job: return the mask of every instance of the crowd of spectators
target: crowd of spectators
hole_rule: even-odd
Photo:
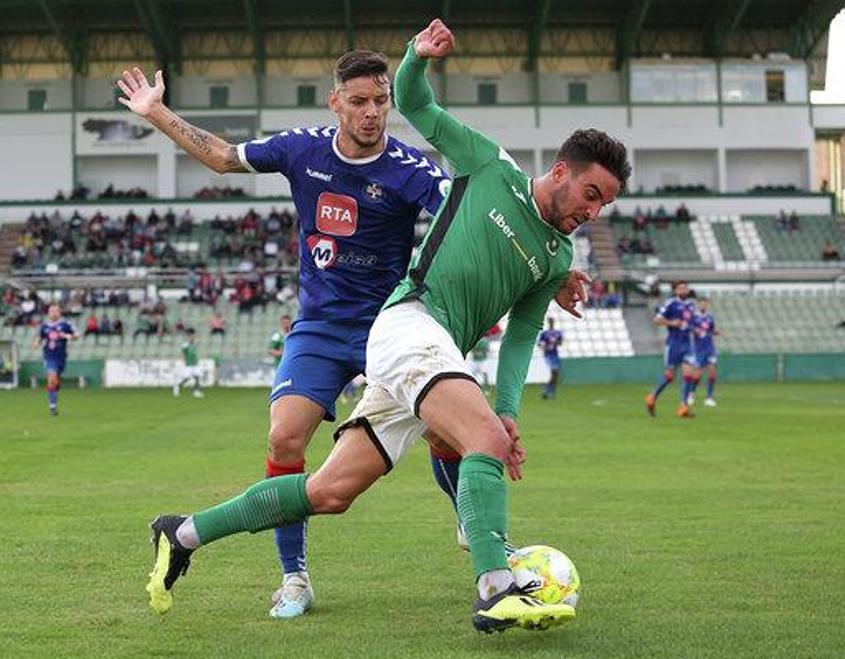
[[[194,195],[194,198],[209,199],[234,198],[243,198],[248,196],[243,188],[230,186],[228,184],[224,186],[206,186],[197,191]]]
[[[586,304],[587,307],[596,308],[618,308],[622,306],[623,299],[618,285],[614,281],[606,282],[599,278],[594,278],[590,286],[589,297]]]
[[[795,232],[801,230],[800,218],[794,209],[788,216],[784,210],[781,210],[778,217],[777,226],[780,231],[785,232]]]
[[[145,199],[150,197],[149,193],[144,189],[138,186],[125,190],[116,189],[112,183],[109,183],[106,188],[96,196],[100,199]],[[90,196],[91,190],[87,186],[80,184],[73,189],[70,194],[66,196],[62,190],[57,191],[54,199],[58,201],[69,200],[87,200]]]
[[[662,204],[658,206],[656,210],[649,208],[644,212],[638,205],[633,215],[629,217],[623,216],[615,206],[612,210],[610,216],[611,221],[627,220],[631,222],[631,228],[634,233],[633,238],[626,234],[619,239],[616,246],[619,254],[638,254],[651,255],[656,253],[653,243],[648,236],[643,233],[651,226],[658,230],[666,230],[671,223],[690,222],[693,218],[685,204],[682,203],[670,214]]]
[[[265,263],[295,266],[298,262],[298,243],[296,233],[296,218],[287,210],[279,211],[274,208],[264,218],[251,208],[243,217],[215,217],[210,224],[211,232],[208,253],[204,255],[193,238],[196,222],[189,208],[178,215],[170,208],[161,215],[153,208],[144,218],[131,210],[125,215],[113,215],[99,210],[89,217],[85,217],[76,210],[70,215],[57,209],[51,215],[32,213],[26,222],[19,243],[12,252],[12,267],[40,269],[49,263],[82,267],[93,265],[100,267],[189,267],[210,258],[216,260],[241,260],[262,267]],[[183,249],[185,243],[193,243],[193,249]]]

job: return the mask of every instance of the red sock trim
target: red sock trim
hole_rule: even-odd
[[[304,473],[305,461],[304,459],[298,462],[285,464],[277,462],[268,456],[266,462],[265,473],[267,477],[274,477],[286,475]]]
[[[455,451],[450,449],[441,450],[430,446],[430,453],[432,457],[439,459],[445,462],[459,462],[461,459],[461,455]]]
[[[692,376],[684,376],[683,378],[685,382],[690,383],[692,383],[694,380]]]

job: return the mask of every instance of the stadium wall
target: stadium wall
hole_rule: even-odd
[[[705,177],[715,191],[743,189],[747,176],[738,174],[736,180],[726,161],[744,153],[759,180],[769,182],[783,178],[784,164],[769,164],[768,157],[772,152],[790,152],[787,181],[805,190],[813,177],[814,162],[812,156],[815,138],[812,107],[806,104],[760,105],[689,104],[661,105],[506,105],[488,106],[451,104],[450,109],[459,118],[486,133],[508,150],[531,153],[526,159],[530,174],[548,165],[564,137],[577,128],[591,125],[621,138],[635,152],[649,159],[648,153],[665,153],[667,143],[683,154],[681,180]],[[0,200],[51,199],[59,188],[67,192],[76,181],[92,187],[101,183],[97,177],[88,180],[83,157],[152,155],[156,158],[156,186],[150,192],[164,198],[176,197],[180,150],[142,120],[125,111],[81,111],[75,112],[3,113],[0,123],[0,150],[17,155],[16,168],[0,182]],[[191,121],[221,123],[229,120],[251,125],[254,135],[266,135],[295,126],[334,124],[334,116],[327,108],[258,108],[253,106],[220,110],[181,110]],[[423,149],[430,148],[396,111],[392,112],[387,129],[398,138]],[[254,184],[257,196],[286,194],[286,184],[277,176]],[[641,179],[637,167],[634,172],[631,188],[652,191],[656,181],[646,168]],[[710,155],[704,168],[687,155],[698,151],[716,152],[717,176],[713,177]],[[825,112],[825,121],[835,121]]]
[[[719,358],[719,379],[721,383],[758,381],[767,382],[831,381],[845,380],[845,353],[823,354],[722,354]],[[656,354],[631,357],[570,358],[562,360],[561,381],[568,385],[632,382],[651,383],[657,379],[662,370],[662,357]],[[121,386],[171,386],[181,369],[179,360],[148,360],[150,364],[143,364],[144,360],[109,360],[109,373],[123,375],[119,378],[112,378],[112,383]],[[224,360],[217,366],[218,384],[222,386],[268,386],[269,372],[267,365],[255,360]],[[69,360],[64,378],[72,383],[81,376],[89,386],[110,386],[104,375],[107,371],[105,360]],[[23,361],[20,366],[19,377],[20,387],[30,386],[31,378],[44,379],[43,363],[39,361]],[[527,381],[535,384],[547,381],[548,371],[541,356],[534,356]],[[490,381],[495,384],[496,361],[490,360],[484,365]],[[125,375],[143,374],[137,383],[127,380]],[[203,360],[210,377],[214,366],[212,360]]]

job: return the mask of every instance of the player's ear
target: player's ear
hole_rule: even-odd
[[[328,91],[327,98],[327,102],[328,106],[333,112],[338,113],[339,111],[340,101],[337,90],[333,87]]]
[[[569,165],[563,160],[558,160],[553,165],[551,171],[553,181],[557,184],[567,180],[569,172]]]

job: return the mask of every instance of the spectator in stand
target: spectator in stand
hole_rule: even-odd
[[[85,339],[90,335],[94,335],[96,343],[99,332],[98,320],[93,310],[92,310],[86,321],[84,336]]]
[[[194,219],[190,209],[186,208],[180,217],[177,233],[184,235],[192,235]]]
[[[631,239],[626,235],[619,239],[617,244],[617,248],[620,254],[627,254],[632,253],[631,244]]]
[[[189,301],[194,302],[201,301],[202,297],[199,285],[200,278],[194,267],[191,267],[187,275],[186,282],[186,288]]]
[[[840,255],[836,247],[830,240],[826,240],[825,244],[823,248],[821,257],[823,261],[829,262],[832,261],[840,261]]]
[[[226,332],[226,320],[219,311],[215,310],[209,321],[210,335],[216,335],[225,336]]]
[[[587,303],[597,308],[603,306],[604,299],[606,292],[606,287],[604,283],[600,278],[595,278],[591,284],[589,297]]]
[[[651,241],[646,237],[642,242],[640,246],[640,253],[645,254],[654,254],[655,252],[654,248]]]
[[[796,211],[794,209],[789,216],[789,231],[791,232],[796,231],[800,231],[800,219]]]
[[[98,334],[108,336],[112,334],[113,330],[113,325],[111,320],[107,313],[104,313],[99,322]]]
[[[641,208],[638,206],[635,211],[634,218],[633,229],[636,231],[642,231],[646,229],[647,223],[647,219],[646,215],[642,212]]]
[[[675,217],[679,221],[687,222],[691,220],[689,211],[683,202],[676,210]]]
[[[785,212],[782,208],[779,214],[778,227],[780,231],[789,231],[789,221]]]
[[[120,318],[116,318],[112,324],[112,334],[120,337],[122,344],[124,333],[124,326],[122,321]]]

